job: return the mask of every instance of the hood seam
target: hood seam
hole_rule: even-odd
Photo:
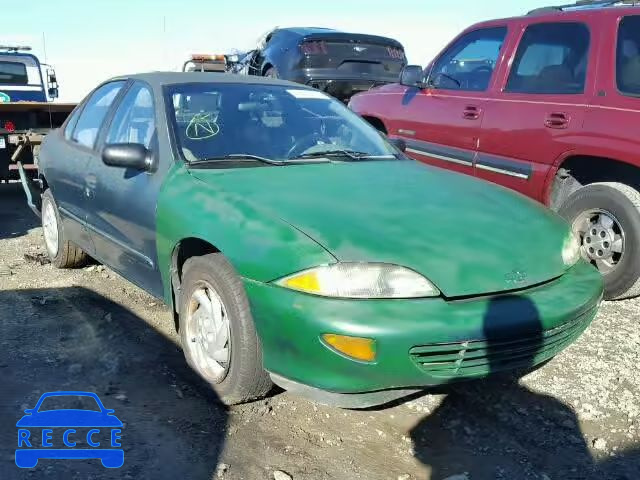
[[[279,219],[309,239],[324,250],[327,253],[337,262],[340,260],[330,251],[323,245],[310,235],[300,228],[286,220],[280,217]]]

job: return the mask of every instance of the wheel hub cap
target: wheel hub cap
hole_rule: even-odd
[[[53,206],[51,203],[47,203],[42,216],[43,231],[46,247],[50,254],[54,256],[58,253],[58,229],[57,220]]]
[[[619,263],[624,252],[624,232],[616,218],[609,212],[601,210],[590,210],[579,215],[573,223],[573,231],[580,236],[582,243],[582,254],[585,259],[591,262],[604,274],[609,273],[615,269]]]
[[[226,309],[220,297],[210,284],[203,284],[200,288],[196,289],[190,299],[187,322],[187,328],[188,348],[196,367],[204,377],[213,382],[220,383],[226,376],[230,362],[231,341],[229,320]]]

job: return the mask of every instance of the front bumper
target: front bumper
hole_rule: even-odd
[[[405,300],[359,300],[331,299],[299,293],[275,285],[244,280],[257,330],[261,338],[265,368],[277,378],[328,392],[350,394],[396,389],[412,389],[483,377],[498,371],[533,367],[551,358],[575,340],[587,327],[595,316],[602,297],[603,284],[599,273],[587,263],[580,262],[561,277],[543,285],[507,294],[450,301],[441,298]],[[377,359],[372,363],[354,361],[330,349],[319,338],[325,332],[376,339],[377,345]]]

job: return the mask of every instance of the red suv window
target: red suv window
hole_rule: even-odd
[[[579,23],[542,23],[528,26],[520,42],[506,88],[506,92],[513,92],[535,94],[572,94],[583,93],[585,84],[590,40],[590,33],[586,25]]]
[[[625,95],[636,96],[640,96],[640,15],[624,17],[620,24],[618,35],[618,42],[616,60],[616,77],[618,90]]]
[[[473,31],[466,34],[461,37],[441,55],[434,65],[430,74],[429,79],[431,86],[438,89],[476,91],[485,91],[488,87],[507,32],[507,27],[492,27]]]

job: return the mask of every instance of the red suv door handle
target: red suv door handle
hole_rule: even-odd
[[[544,123],[547,128],[558,129],[565,129],[569,127],[570,118],[567,114],[560,112],[556,112],[554,113],[550,113],[546,118]]]
[[[481,110],[481,109],[477,107],[472,105],[467,105],[469,106],[466,106],[463,112],[463,118],[469,120],[476,120],[480,118]]]

